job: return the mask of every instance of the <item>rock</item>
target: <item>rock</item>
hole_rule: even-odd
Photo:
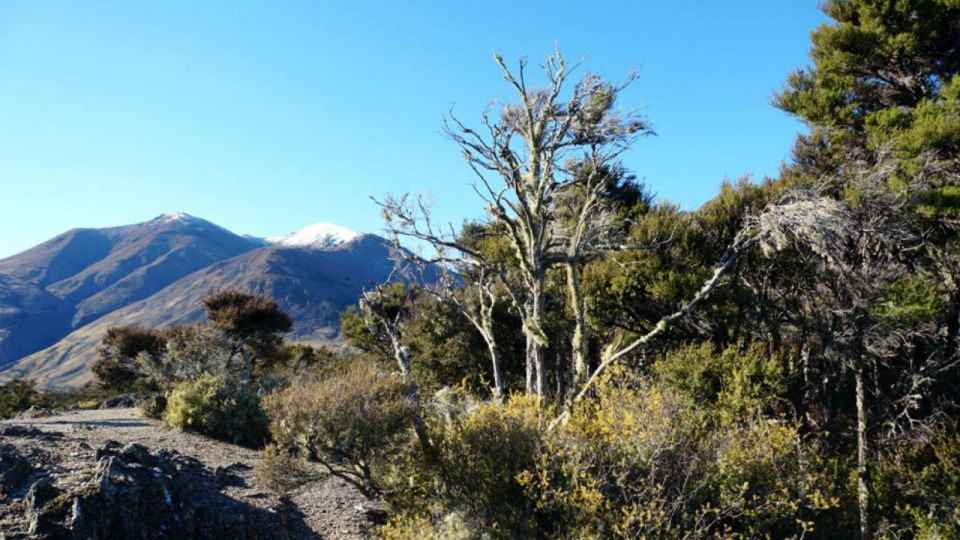
[[[32,470],[30,463],[20,455],[16,448],[10,445],[2,445],[0,448],[0,493],[7,493],[18,486],[23,483],[30,474]]]
[[[4,426],[0,431],[0,435],[11,437],[43,437],[49,435],[43,431],[31,426],[10,425],[8,426]]]
[[[135,400],[130,394],[123,394],[105,400],[100,403],[98,407],[100,409],[127,408],[135,407]]]
[[[110,455],[116,454],[118,450],[122,447],[121,443],[113,440],[109,440],[104,443],[102,448],[97,449],[95,455],[95,459],[99,461],[104,457]]]
[[[155,464],[156,460],[150,453],[147,448],[140,444],[136,443],[129,443],[120,450],[119,456],[124,462],[129,464],[134,463],[140,464],[151,467]]]
[[[17,414],[16,418],[22,419],[26,419],[46,417],[52,414],[49,410],[43,407],[36,405],[34,405],[29,408]]]
[[[35,484],[28,496],[27,513],[29,532],[47,538],[95,538],[99,540],[123,539],[142,540],[157,538],[207,538],[211,539],[256,538],[276,538],[279,521],[277,516],[245,506],[214,491],[198,490],[198,483],[212,480],[202,464],[173,452],[150,452],[144,445],[133,443],[122,446],[113,440],[97,450],[96,470],[93,477],[58,494],[42,483]]]
[[[33,483],[24,500],[27,510],[27,515],[29,523],[28,528],[28,534],[33,535],[47,535],[51,533],[51,528],[48,526],[49,520],[44,519],[41,510],[48,502],[52,500],[59,494],[59,490],[52,485],[48,479],[43,478]]]

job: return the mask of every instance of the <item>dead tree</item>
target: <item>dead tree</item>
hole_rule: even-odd
[[[520,313],[521,303],[503,265],[492,260],[478,248],[470,244],[452,231],[443,232],[435,227],[429,206],[422,195],[413,200],[407,195],[396,197],[388,195],[385,199],[375,201],[381,208],[387,230],[395,246],[394,256],[400,264],[405,263],[418,270],[423,291],[437,300],[458,310],[478,331],[486,344],[490,358],[494,385],[493,393],[497,398],[503,395],[504,390],[500,367],[499,350],[495,333],[493,314],[498,300],[497,289],[504,291],[512,306]],[[419,250],[404,249],[402,239],[411,239],[431,246],[432,253],[424,254]],[[469,284],[464,278],[469,278],[476,291],[476,302],[470,302],[464,296],[463,286]]]
[[[482,116],[482,129],[471,128],[451,114],[445,124],[445,132],[461,149],[476,178],[474,189],[483,200],[490,224],[501,227],[513,250],[513,271],[520,286],[511,291],[511,301],[517,305],[526,339],[526,386],[528,392],[543,396],[546,383],[544,351],[550,342],[543,328],[545,314],[544,289],[548,269],[569,262],[577,281],[576,269],[588,243],[558,236],[557,205],[559,197],[584,183],[572,173],[571,163],[588,163],[598,174],[617,159],[636,137],[651,131],[637,114],[620,112],[614,108],[617,95],[632,81],[632,76],[623,85],[611,85],[588,73],[570,87],[570,99],[562,100],[572,69],[559,52],[547,56],[542,68],[547,80],[545,89],[529,87],[526,80],[527,60],[521,59],[517,72],[510,70],[499,55],[494,55],[504,78],[516,92],[518,102],[505,105],[494,119],[487,110]],[[382,206],[386,220],[393,223],[396,234],[458,251],[474,263],[491,270],[492,266],[483,254],[456,241],[453,235],[439,235],[422,227],[409,215],[399,215],[389,198]],[[593,204],[588,204],[578,234],[581,241],[590,236],[588,229],[594,225]],[[500,279],[501,284],[509,287],[509,281]],[[575,363],[581,365],[585,365],[581,356]]]

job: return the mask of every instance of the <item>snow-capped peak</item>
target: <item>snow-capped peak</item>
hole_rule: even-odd
[[[198,218],[182,212],[169,212],[157,217],[155,221],[168,222],[185,222],[196,221]]]
[[[160,215],[147,223],[155,225],[166,226],[172,225],[190,227],[202,229],[212,229],[227,230],[207,220],[182,212],[171,212]]]
[[[304,247],[320,249],[329,249],[350,241],[360,235],[354,231],[335,224],[322,222],[310,225],[283,236],[265,238],[267,242],[272,244],[295,247]]]

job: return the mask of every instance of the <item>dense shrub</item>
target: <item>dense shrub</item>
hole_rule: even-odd
[[[260,462],[256,470],[255,476],[259,483],[278,492],[286,492],[297,487],[310,480],[315,476],[309,464],[304,458],[274,444],[268,444],[263,450]]]
[[[678,394],[686,397],[699,404],[717,404],[716,410],[723,419],[736,418],[756,411],[764,407],[770,408],[776,405],[778,400],[786,395],[790,384],[790,374],[782,357],[770,354],[764,344],[756,343],[745,346],[734,346],[718,351],[709,342],[681,348],[668,354],[655,364],[655,372],[660,383]]]
[[[153,393],[140,400],[137,405],[141,413],[148,418],[162,419],[167,405],[167,399],[165,395],[161,393]]]
[[[36,382],[30,379],[13,379],[0,385],[0,419],[8,418],[18,412],[26,409],[33,405],[37,404],[40,394],[37,388]]]
[[[289,386],[270,395],[264,403],[271,419],[271,432],[280,448],[319,462],[363,487],[370,487],[374,466],[378,459],[394,451],[408,435],[416,405],[410,398],[410,386],[398,375],[386,373],[374,364],[358,360],[347,364],[338,372],[325,377],[305,373],[293,380]],[[340,463],[348,465],[348,469],[339,468]]]
[[[884,449],[879,453],[874,478],[881,515],[885,516],[879,525],[879,529],[883,536],[893,538],[960,538],[960,437],[953,423],[933,428],[925,440],[908,440]]]
[[[429,426],[436,453],[432,460],[415,457],[399,465],[393,480],[391,502],[395,515],[381,533],[384,537],[401,539],[403,531],[429,523],[435,525],[434,536],[438,538],[457,538],[459,534],[469,530],[485,531],[496,536],[524,537],[535,533],[533,500],[528,498],[517,474],[535,468],[543,440],[542,418],[550,413],[548,408],[541,408],[539,400],[531,396],[516,395],[503,402],[476,402],[460,389],[442,391],[430,406]]]
[[[136,361],[139,354],[159,355],[163,350],[166,340],[166,334],[161,330],[131,326],[109,327],[97,351],[97,356],[91,364],[90,368],[103,388],[115,393],[126,393],[138,391],[142,383],[143,374]]]
[[[212,437],[238,444],[253,446],[260,446],[268,439],[268,420],[260,406],[260,400],[251,387],[234,377],[222,375],[218,376],[202,375],[194,381],[189,381],[178,384],[169,395],[164,421],[171,426],[196,431]]]
[[[503,402],[476,402],[458,392],[442,395],[442,403],[429,406],[431,433],[438,455],[435,461],[414,458],[399,466],[390,501],[394,516],[379,533],[386,538],[401,538],[411,530],[421,529],[425,538],[477,537],[476,530],[495,537],[611,538],[616,537],[684,538],[719,536],[752,537],[770,532],[780,538],[814,536],[823,511],[837,504],[825,488],[824,466],[793,425],[752,414],[720,426],[696,402],[668,388],[617,371],[598,387],[596,397],[575,407],[568,421],[549,431],[545,424],[554,414],[532,397],[515,396]]]
[[[168,330],[168,338],[163,349],[156,353],[140,354],[137,358],[137,367],[148,382],[150,388],[162,392],[167,391],[180,382],[194,380],[203,375],[220,375],[229,372],[233,344],[222,331],[201,326],[188,326]]]

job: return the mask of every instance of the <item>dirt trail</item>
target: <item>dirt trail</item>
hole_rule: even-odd
[[[206,493],[231,505],[240,504],[262,511],[267,515],[274,514],[285,505],[284,516],[295,516],[292,524],[284,517],[293,538],[353,539],[366,537],[378,507],[355,487],[336,477],[327,477],[310,483],[288,494],[290,503],[284,503],[278,495],[258,485],[253,473],[260,459],[259,452],[167,427],[158,421],[141,417],[137,409],[107,409],[67,412],[46,417],[0,421],[0,431],[9,426],[34,427],[43,433],[30,436],[0,435],[0,444],[12,445],[30,460],[35,469],[33,475],[5,501],[0,497],[0,533],[6,532],[2,506],[11,507],[18,498],[24,497],[32,481],[40,477],[48,477],[60,490],[73,488],[92,478],[97,461],[96,451],[112,440],[121,444],[140,443],[152,452],[166,449],[201,462],[206,473],[196,479],[199,494]]]

